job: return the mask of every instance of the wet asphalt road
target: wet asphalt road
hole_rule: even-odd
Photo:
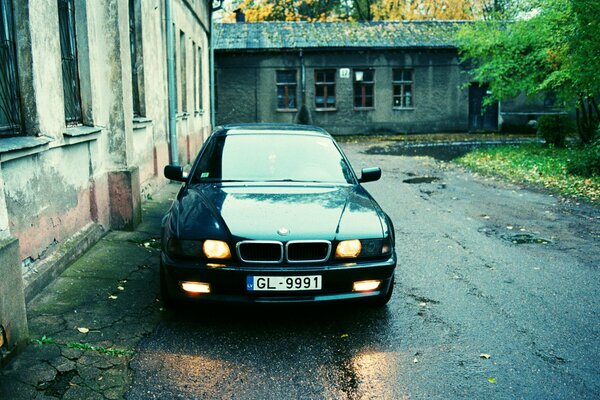
[[[467,173],[458,168],[430,158],[364,154],[367,144],[344,144],[355,170],[369,166],[381,166],[385,172],[381,181],[365,185],[392,218],[397,231],[396,247],[399,256],[394,297],[386,307],[380,309],[357,306],[343,307],[212,308],[194,307],[165,315],[151,335],[141,341],[130,366],[134,381],[127,399],[212,399],[217,398],[262,399],[300,398],[305,399],[450,399],[454,398],[533,399],[600,399],[600,210]]]

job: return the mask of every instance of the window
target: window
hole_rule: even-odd
[[[181,112],[187,112],[187,96],[186,73],[186,58],[185,37],[185,33],[182,31],[180,31],[180,65],[181,87]]]
[[[20,115],[16,61],[16,55],[14,37],[12,4],[12,0],[0,0],[0,58],[1,62],[0,67],[0,135],[7,135],[19,133],[20,129]]]
[[[336,75],[336,70],[315,70],[315,108],[318,110],[332,110],[336,108],[336,85],[335,81]]]
[[[281,71],[277,71],[276,74],[277,96],[277,110],[297,110],[297,104],[296,94],[297,90],[297,75],[296,70],[285,70]]]
[[[77,48],[75,32],[75,19],[74,0],[58,0],[59,25],[63,79],[64,105],[65,117],[67,124],[77,124],[82,122],[81,100],[77,54]]]
[[[370,69],[355,69],[353,76],[354,106],[357,109],[374,108],[374,70]]]
[[[138,15],[136,5],[139,5],[139,0],[129,0],[129,21],[130,43],[131,64],[132,78],[132,89],[133,111],[133,116],[144,116],[143,105],[141,99],[141,95],[143,86],[143,67],[140,36],[140,26],[136,16]]]
[[[414,108],[414,102],[413,71],[406,69],[393,69],[393,108]]]

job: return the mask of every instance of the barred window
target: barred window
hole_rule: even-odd
[[[336,70],[315,70],[315,108],[318,110],[331,110],[336,108]]]
[[[393,69],[393,108],[414,108],[414,92],[413,71],[408,69]]]
[[[354,109],[369,109],[375,107],[374,96],[374,88],[375,84],[374,79],[374,69],[355,69],[353,76],[353,83]]]
[[[143,85],[143,64],[141,44],[141,30],[140,21],[138,17],[139,7],[139,0],[129,0],[129,21],[130,43],[131,66],[132,78],[132,90],[133,112],[134,116],[144,116],[144,105],[142,101]]]
[[[181,112],[187,112],[187,74],[186,51],[186,39],[184,31],[180,31],[180,67],[181,91]]]
[[[14,35],[12,0],[0,0],[0,26],[1,30],[0,35],[0,135],[13,135],[20,132],[20,113],[16,58]]]
[[[296,70],[283,70],[281,71],[276,71],[277,102],[277,110],[297,110],[297,74]]]
[[[77,124],[82,122],[82,114],[78,65],[76,36],[75,17],[74,0],[58,0],[59,23],[63,80],[64,103],[65,117],[67,124]]]

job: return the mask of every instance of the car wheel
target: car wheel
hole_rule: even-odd
[[[384,295],[371,300],[371,305],[378,307],[382,307],[384,306],[388,303],[392,296],[394,287],[394,278],[393,276],[387,291]]]
[[[164,268],[161,263],[160,270],[160,294],[162,302],[165,307],[170,309],[175,308],[177,304],[177,300],[169,293],[165,275]]]

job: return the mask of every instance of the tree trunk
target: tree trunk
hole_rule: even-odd
[[[576,114],[578,133],[581,139],[582,143],[587,144],[591,143],[594,139],[600,120],[600,112],[593,96],[582,96],[581,95],[576,107]]]

